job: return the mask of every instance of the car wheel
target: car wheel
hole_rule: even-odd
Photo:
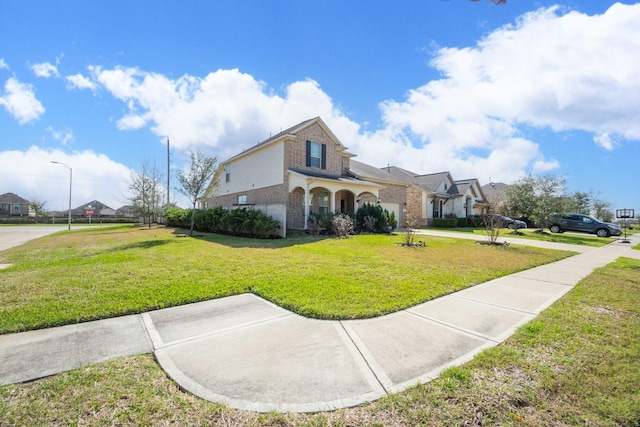
[[[606,229],[598,229],[596,233],[598,237],[608,237],[610,236],[610,232]]]
[[[562,229],[557,225],[551,225],[550,227],[550,231],[554,233],[558,233],[562,232]]]
[[[509,225],[508,223],[507,228],[514,230],[516,229],[515,225],[512,223],[510,224]]]

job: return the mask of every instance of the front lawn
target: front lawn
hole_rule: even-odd
[[[144,229],[128,226],[95,228],[61,232],[0,253],[0,263],[14,263],[0,273],[0,334],[142,312],[251,291],[281,306],[306,316],[327,319],[346,319],[370,317],[392,312],[498,277],[571,256],[571,252],[546,250],[521,246],[489,247],[465,240],[419,236],[427,242],[425,248],[408,248],[394,245],[403,238],[397,235],[362,235],[344,239],[302,236],[278,240],[257,240],[209,234],[194,238],[177,236],[185,231],[164,228]]]

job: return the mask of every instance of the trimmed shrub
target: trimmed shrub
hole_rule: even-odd
[[[451,228],[456,227],[458,223],[458,219],[456,218],[434,218],[433,221],[433,227],[440,228]]]
[[[248,237],[261,238],[269,238],[278,237],[279,222],[271,217],[266,215],[259,210],[250,210],[246,208],[241,208],[229,210],[219,207],[216,208],[196,210],[194,225],[194,230],[205,232],[210,232]],[[190,228],[191,209],[185,209],[173,208],[166,211],[165,215],[166,221],[168,226],[183,228]]]
[[[378,205],[373,205],[369,203],[365,203],[362,207],[359,208],[356,214],[356,230],[383,233],[388,233],[393,231],[397,226],[397,221],[394,213],[387,210]]]
[[[479,216],[472,216],[474,217],[457,218],[457,227],[473,227],[477,228],[482,226],[482,218]]]

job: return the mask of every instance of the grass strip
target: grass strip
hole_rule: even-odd
[[[536,228],[525,229],[521,229],[516,233],[510,229],[506,228],[501,230],[499,236],[499,240],[526,239],[557,243],[571,244],[594,247],[601,247],[621,238],[618,237],[601,238],[591,234],[577,233],[551,233],[548,230],[541,234]],[[481,228],[457,227],[455,228],[434,228],[430,230],[446,232],[472,234],[477,236],[487,237],[487,231]]]

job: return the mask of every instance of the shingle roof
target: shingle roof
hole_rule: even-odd
[[[29,204],[32,203],[28,200],[21,197],[14,193],[9,193],[11,192],[0,195],[0,203],[13,204]]]
[[[488,201],[495,201],[503,193],[505,189],[508,185],[502,182],[496,183],[491,182],[490,184],[483,185],[481,188]]]
[[[408,183],[406,179],[404,180],[397,177],[389,171],[389,168],[378,168],[353,160],[350,160],[349,172],[357,178],[364,179],[369,179],[389,182]]]
[[[319,122],[328,134],[345,149],[346,148],[342,144],[319,116],[304,121],[282,131],[257,144],[250,147],[224,161],[223,164],[235,159],[243,156],[254,150],[278,140],[288,135],[293,135],[315,122]],[[343,153],[348,154],[345,150]]]
[[[104,209],[114,210],[108,206],[97,200],[93,200],[93,201],[83,204],[77,207],[72,209],[72,213],[75,215],[84,215],[86,210],[86,206],[91,206],[95,214],[97,214]]]
[[[444,180],[451,176],[449,172],[439,172],[437,173],[416,176],[415,179],[416,184],[428,191],[435,192],[438,188],[442,182]]]
[[[343,175],[332,174],[296,168],[290,168],[287,170],[309,177],[330,180],[369,186],[380,187],[380,186],[374,183]]]

